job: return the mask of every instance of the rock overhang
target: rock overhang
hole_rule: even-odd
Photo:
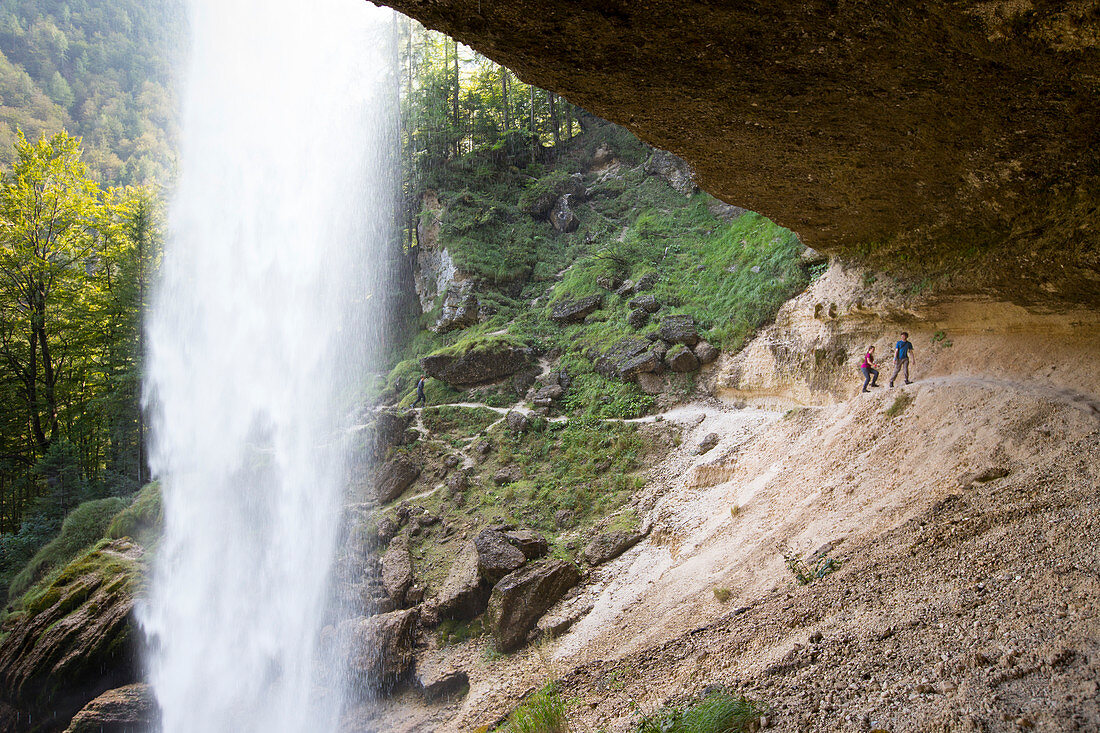
[[[539,0],[384,0],[387,4],[455,37],[514,70],[526,81],[557,91],[580,106],[623,125],[647,141],[689,160],[702,187],[724,201],[759,211],[797,232],[813,248],[854,258],[917,283],[927,278],[943,291],[988,294],[1030,305],[1100,304],[1100,15],[1098,0],[1069,5],[1015,0],[1000,2],[844,2],[840,0],[717,3],[694,0],[593,1]]]

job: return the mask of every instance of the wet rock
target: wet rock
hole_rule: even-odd
[[[398,457],[383,465],[378,472],[375,482],[377,499],[381,503],[387,503],[397,498],[420,477],[421,468],[404,457]]]
[[[662,319],[657,333],[663,340],[674,344],[678,343],[691,347],[698,343],[699,338],[693,318],[689,315],[678,315],[668,315]]]
[[[582,556],[587,563],[593,566],[599,565],[617,557],[635,545],[645,537],[645,533],[617,530],[600,534],[585,547]]]
[[[533,357],[531,350],[505,340],[489,337],[475,343],[462,353],[445,350],[422,358],[420,363],[425,373],[455,387],[467,387],[502,380],[528,368]]]
[[[492,529],[486,529],[479,533],[474,542],[477,551],[478,561],[478,570],[481,575],[488,583],[493,584],[506,575],[519,568],[527,562],[527,558],[521,550],[509,542],[503,531]]]
[[[407,592],[414,580],[412,558],[409,550],[407,537],[399,536],[390,545],[382,557],[381,577],[383,586],[394,607],[399,608],[405,604]]]
[[[394,409],[384,409],[376,411],[368,422],[364,437],[363,444],[371,456],[376,460],[382,459],[388,452],[392,448],[414,442],[415,438],[410,442],[408,433],[414,414],[410,411]]]
[[[707,453],[717,445],[719,441],[719,436],[715,433],[711,433],[706,436],[703,439],[700,443],[697,450],[697,454],[701,455]]]
[[[690,164],[673,154],[662,150],[654,150],[645,166],[645,171],[651,175],[655,175],[663,179],[674,189],[684,195],[689,197],[695,194],[698,188],[694,180],[694,172]]]
[[[664,362],[671,371],[682,373],[686,373],[695,371],[699,368],[700,364],[699,360],[691,350],[682,344],[677,344],[669,349],[664,358]]]
[[[159,724],[159,711],[151,690],[146,683],[137,683],[106,691],[83,707],[70,722],[65,733],[128,733],[139,730],[155,730]]]
[[[366,684],[376,689],[389,690],[409,678],[414,659],[413,648],[418,613],[416,609],[408,609],[345,621],[338,628],[335,642],[340,645],[335,649],[344,649],[348,666]]]
[[[472,281],[465,281],[448,288],[442,304],[441,315],[432,330],[442,334],[477,324],[480,319],[480,304],[474,289]]]
[[[628,324],[635,329],[639,329],[645,326],[649,319],[649,313],[642,309],[637,309],[632,311],[628,317]]]
[[[503,577],[493,588],[486,613],[486,619],[499,651],[507,653],[524,645],[528,633],[535,625],[540,617],[580,580],[580,573],[573,564],[560,560],[549,560],[530,564]]]
[[[138,678],[137,641],[132,619],[134,585],[138,582],[142,547],[128,539],[115,540],[67,565],[43,594],[28,605],[24,615],[6,628],[7,633],[0,643],[0,689],[7,702],[29,713],[43,729],[58,728],[91,700],[106,691],[133,682]]]
[[[556,303],[551,310],[550,319],[558,324],[580,323],[587,316],[601,307],[603,295],[595,294],[574,300],[563,300]]]
[[[546,219],[550,217],[556,205],[562,197],[568,196],[577,201],[582,201],[587,197],[582,175],[576,174],[557,183],[530,202],[525,210],[532,217],[538,219]]]
[[[520,550],[528,560],[538,559],[546,555],[549,551],[549,544],[546,538],[536,531],[523,529],[505,531],[503,533],[508,542]]]
[[[465,543],[451,567],[432,605],[435,613],[441,618],[472,619],[484,611],[489,595],[489,588],[484,582],[479,572],[478,564],[479,556],[473,541]]]
[[[550,214],[550,222],[557,231],[565,233],[573,232],[578,228],[580,221],[573,209],[573,197],[569,193],[560,197]]]
[[[629,303],[629,307],[633,309],[641,309],[648,313],[655,313],[660,309],[660,305],[653,294],[646,293],[632,299]]]
[[[530,425],[528,417],[523,413],[516,410],[510,410],[505,417],[505,422],[509,430],[515,433],[522,433],[527,431]]]
[[[700,364],[708,364],[714,362],[719,356],[719,350],[708,342],[704,340],[701,340],[694,346],[693,351]]]

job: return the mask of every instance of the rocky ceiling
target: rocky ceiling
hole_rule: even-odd
[[[994,294],[1032,305],[1100,304],[1100,213],[1100,0],[1074,2],[826,0],[382,0],[390,6],[455,37],[515,71],[525,80],[556,91],[580,106],[623,125],[652,144],[679,154],[694,166],[699,184],[717,198],[761,212],[797,232],[807,244],[823,251],[851,256],[917,283],[932,283],[941,291]]]

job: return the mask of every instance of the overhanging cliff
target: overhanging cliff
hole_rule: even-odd
[[[651,143],[681,155],[694,166],[699,184],[720,199],[756,210],[797,231],[807,244],[829,253],[844,254],[919,283],[925,277],[947,290],[996,293],[1030,305],[1100,304],[1100,212],[1100,2],[849,2],[824,0],[726,3],[695,0],[382,0],[389,5],[451,35],[515,70],[525,80],[557,91],[583,107],[622,124]]]

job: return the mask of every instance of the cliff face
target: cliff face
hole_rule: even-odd
[[[856,256],[866,264],[916,279],[930,277],[947,291],[1004,295],[1023,305],[1100,304],[1100,253],[1096,202],[1100,191],[1100,2],[1091,0],[1070,6],[1017,0],[1002,2],[836,2],[714,3],[690,0],[632,2],[461,0],[383,0],[387,4],[457,38],[516,71],[525,79],[559,92],[581,106],[624,125],[648,142],[681,155],[694,166],[700,186],[723,200],[758,211],[794,230],[814,249]]]

